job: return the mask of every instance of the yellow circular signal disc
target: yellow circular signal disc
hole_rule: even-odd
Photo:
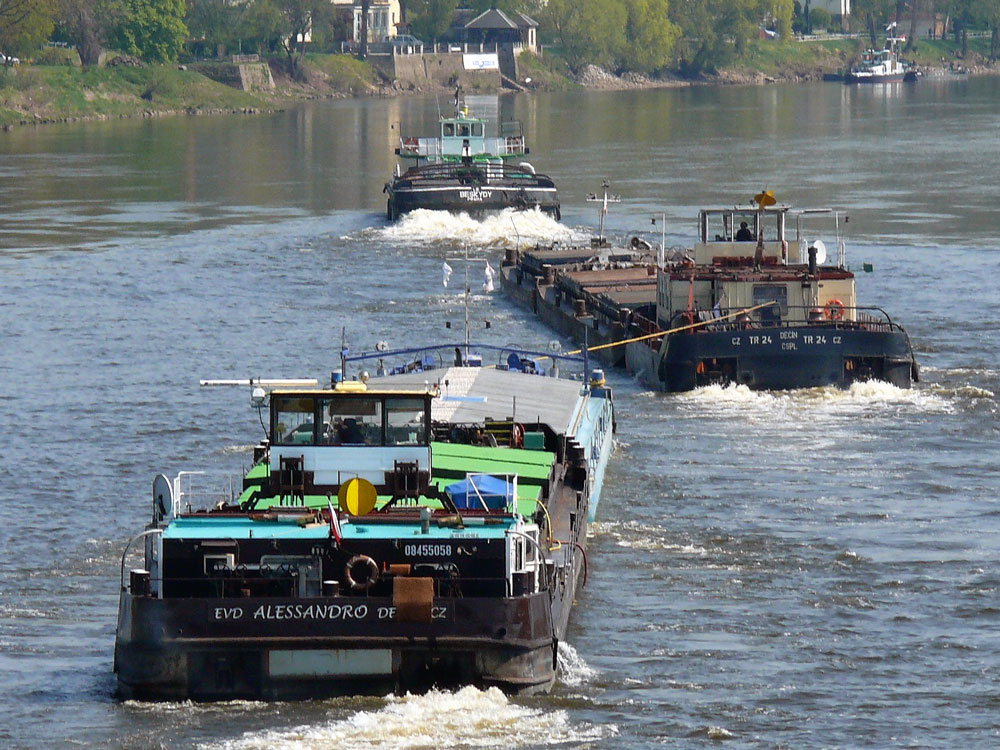
[[[361,516],[368,514],[375,508],[377,497],[377,491],[374,485],[366,479],[355,477],[342,484],[338,492],[339,507],[352,515]]]
[[[758,194],[754,197],[754,201],[762,208],[776,204],[776,199],[772,191],[766,190]]]

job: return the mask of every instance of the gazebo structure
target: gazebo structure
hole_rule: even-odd
[[[518,12],[508,14],[495,7],[480,14],[462,26],[464,41],[471,44],[495,45],[500,46],[511,45],[517,52],[523,49],[537,52],[537,22],[525,14]]]

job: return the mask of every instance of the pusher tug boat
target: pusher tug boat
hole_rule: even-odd
[[[523,160],[529,152],[519,121],[503,121],[496,136],[487,135],[487,120],[470,115],[457,90],[454,116],[440,118],[438,137],[401,137],[395,153],[409,165],[403,171],[397,163],[395,173],[382,189],[387,195],[387,217],[392,222],[403,214],[417,209],[440,210],[477,216],[510,208],[521,210],[537,209],[558,219],[561,215],[556,186],[550,177],[536,172],[531,164]]]
[[[470,684],[524,694],[550,689],[556,676],[557,643],[564,638],[578,580],[586,574],[586,528],[597,507],[614,428],[613,396],[597,369],[583,383],[542,374],[553,355],[476,347],[448,347],[443,357],[433,348],[347,357],[328,387],[268,380],[243,380],[267,430],[241,486],[207,507],[197,508],[189,472],[154,480],[151,523],[124,550],[115,657],[119,696],[126,699],[277,699],[413,691]],[[382,377],[345,380],[347,368],[377,356]],[[144,547],[144,564],[126,571],[129,549]],[[495,351],[498,364],[487,368],[472,351]],[[563,357],[562,370],[580,361]]]

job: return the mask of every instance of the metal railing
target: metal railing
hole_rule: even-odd
[[[810,326],[847,330],[890,331],[906,332],[901,325],[894,322],[885,310],[876,306],[839,306],[839,317],[835,317],[814,306],[789,306],[782,306],[782,314],[769,319],[758,310],[755,315],[741,315],[742,307],[716,308],[709,310],[678,311],[671,317],[670,328],[697,325],[689,330],[695,333],[706,331],[711,332],[741,330],[749,328],[784,328]],[[786,316],[788,311],[800,311],[805,314],[790,319]],[[850,319],[850,313],[854,313],[854,318]]]

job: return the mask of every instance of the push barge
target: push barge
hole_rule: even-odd
[[[502,121],[496,136],[487,135],[487,120],[470,115],[458,91],[455,98],[455,114],[440,119],[437,137],[401,137],[395,152],[408,166],[404,169],[397,163],[394,174],[382,191],[387,194],[386,217],[392,222],[403,214],[418,209],[438,210],[479,215],[511,208],[519,210],[537,209],[558,219],[562,216],[556,186],[551,178],[536,171],[530,163],[523,161],[529,152],[519,120]]]
[[[480,367],[477,358],[459,355],[457,365],[448,367],[431,350],[412,350],[403,364],[384,367],[396,354],[378,353],[385,377],[289,387],[266,381],[245,381],[268,429],[241,487],[205,508],[196,508],[187,473],[154,481],[152,522],[123,552],[121,593],[115,648],[115,668],[120,698],[181,700],[276,699],[413,691],[470,684],[524,694],[548,690],[556,677],[557,642],[564,637],[579,578],[586,575],[586,528],[597,507],[614,429],[613,398],[598,370],[587,383],[541,376],[533,356],[503,351],[497,367]],[[130,549],[144,547],[144,563],[126,572]]]
[[[552,247],[509,253],[499,274],[507,294],[565,335],[602,349],[597,355],[610,365],[623,366],[650,386],[674,393],[706,385],[734,383],[761,390],[827,386],[848,387],[855,381],[880,380],[907,389],[919,374],[907,332],[881,308],[857,304],[854,273],[846,268],[845,246],[840,237],[841,215],[829,209],[798,209],[776,204],[771,193],[761,193],[749,207],[701,210],[698,221],[698,239],[693,248],[667,259],[655,259],[648,243],[637,237],[624,249],[596,239],[590,247],[561,249]],[[828,258],[825,244],[806,229],[822,219],[833,224],[836,259]]]

